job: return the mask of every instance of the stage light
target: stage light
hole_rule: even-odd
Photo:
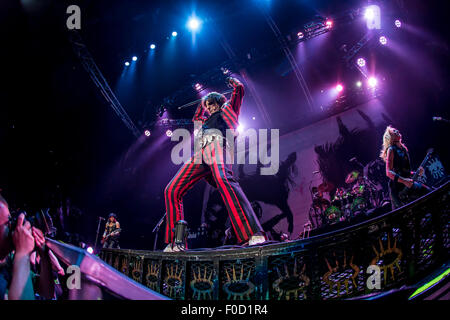
[[[298,39],[302,39],[304,36],[305,35],[301,32],[298,32],[297,35]]]
[[[175,31],[173,31],[172,34],[173,37],[175,37],[179,34]]]
[[[356,84],[356,86],[360,88],[362,86],[362,82],[361,81],[357,81]]]
[[[375,15],[375,11],[373,7],[369,7],[365,9],[364,17],[368,20],[374,19]]]
[[[256,118],[254,117],[252,117],[252,120],[256,120]]]
[[[368,83],[369,87],[374,88],[377,84],[377,79],[375,77],[371,77],[368,79]]]
[[[229,69],[222,67],[221,70],[224,75],[226,75],[230,73]]]
[[[137,61],[138,57],[137,59],[137,56],[133,56],[132,59],[133,61]]]
[[[397,19],[396,21],[395,19],[395,26],[398,28],[402,27],[401,26],[401,21]]]
[[[194,89],[200,92],[203,88],[203,87],[200,83],[197,83],[194,85]]]
[[[331,20],[327,20],[325,24],[326,26],[326,28],[330,29],[332,27],[333,23],[333,21]]]
[[[149,131],[148,129],[144,131],[145,136],[149,137],[151,134],[150,129]]]
[[[150,47],[150,49],[154,50],[156,47],[156,45],[155,44],[151,44]]]
[[[190,30],[194,32],[196,31],[200,28],[201,22],[198,18],[194,17],[192,17],[188,20],[188,24],[187,25]]]
[[[339,92],[343,91],[343,86],[341,84],[337,84],[339,85],[336,85],[335,90],[336,88],[337,92]]]
[[[167,137],[171,137],[173,133],[170,129],[166,131],[166,135]]]
[[[379,41],[382,45],[386,45],[387,43],[387,38],[384,36],[380,36]]]
[[[357,61],[358,66],[363,67],[366,65],[366,62],[364,58],[358,58]]]
[[[376,29],[381,29],[381,11],[379,6],[375,5],[371,5],[365,8],[364,17],[367,21],[366,20],[366,25],[369,30]]]
[[[88,247],[87,250],[87,251],[89,254],[93,254],[94,251],[92,247]]]
[[[129,66],[131,64],[128,62],[129,61],[125,62],[125,66]]]
[[[244,125],[240,124],[239,124],[237,128],[237,130],[240,134],[241,133],[244,131]]]

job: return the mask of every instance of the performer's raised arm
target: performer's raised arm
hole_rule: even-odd
[[[198,121],[202,122],[202,124],[205,120],[204,116],[205,110],[205,108],[203,106],[203,102],[200,102],[195,112],[192,120],[193,122]]]
[[[230,77],[227,79],[229,83],[234,89],[230,100],[230,104],[232,108],[237,115],[239,115],[242,102],[244,94],[244,87],[242,83],[238,80],[236,78]]]

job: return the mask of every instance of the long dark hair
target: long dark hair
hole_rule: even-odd
[[[206,107],[206,102],[209,101],[215,103],[217,103],[221,108],[224,103],[225,103],[227,99],[226,98],[224,95],[217,92],[212,92],[203,97],[202,102],[203,107]]]

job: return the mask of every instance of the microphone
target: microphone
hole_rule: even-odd
[[[435,121],[440,121],[448,123],[450,123],[450,121],[441,117],[432,117],[432,120]]]

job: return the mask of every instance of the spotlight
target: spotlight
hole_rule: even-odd
[[[200,83],[196,83],[194,86],[195,89],[200,92],[203,88],[203,87]]]
[[[327,20],[325,24],[327,29],[330,29],[332,27],[333,23],[333,21],[331,20]]]
[[[361,81],[357,81],[356,84],[356,86],[360,88],[362,86],[362,82]]]
[[[298,32],[297,35],[298,39],[302,39],[304,36],[305,35],[301,32]]]
[[[369,7],[365,9],[364,17],[368,20],[374,19],[375,15],[375,11],[373,7]]]
[[[385,36],[381,36],[379,39],[379,41],[382,45],[386,45],[387,43],[387,38]]]
[[[173,31],[172,34],[173,37],[177,37],[178,33],[175,31]]]
[[[173,133],[170,129],[166,131],[166,135],[167,137],[171,137]]]
[[[156,47],[156,45],[155,44],[151,44],[150,47],[150,49],[154,50]]]
[[[148,129],[144,131],[145,136],[149,137],[151,134],[150,129],[149,131]]]
[[[138,57],[137,59],[137,56],[133,56],[132,59],[133,61],[137,61]]]
[[[187,25],[190,30],[194,32],[196,31],[200,28],[201,22],[200,20],[195,17],[191,17],[188,21]]]
[[[396,21],[395,19],[395,26],[398,28],[402,27],[401,26],[401,21],[397,19]]]
[[[125,66],[129,66],[131,64],[128,62],[129,61],[125,62]]]
[[[336,92],[341,92],[343,90],[343,86],[340,84],[339,84],[334,88],[338,91]]]
[[[358,58],[357,61],[358,66],[363,67],[366,65],[366,62],[364,58]]]
[[[256,120],[256,117],[252,117],[252,120]]]
[[[88,247],[87,250],[87,251],[89,254],[93,254],[94,251],[92,247]]]
[[[239,124],[237,128],[237,130],[240,134],[241,133],[244,131],[244,125],[240,124]]]
[[[377,84],[377,79],[375,77],[371,77],[368,79],[368,83],[369,87],[374,88]]]

